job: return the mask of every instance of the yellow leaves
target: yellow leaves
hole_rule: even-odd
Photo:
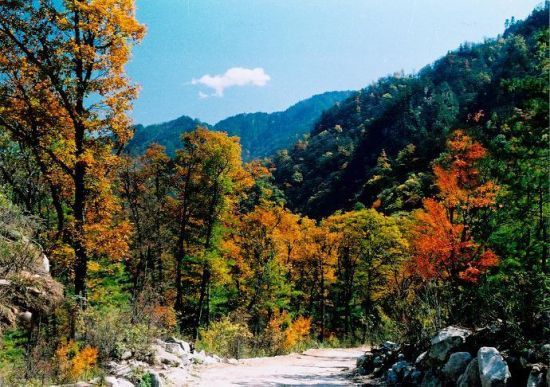
[[[299,316],[296,320],[289,324],[288,328],[284,331],[284,341],[283,345],[286,351],[292,350],[298,345],[309,337],[311,326],[311,318]]]

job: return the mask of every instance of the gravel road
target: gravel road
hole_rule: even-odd
[[[348,378],[350,372],[355,366],[356,358],[365,352],[366,348],[354,348],[352,349],[312,349],[300,354],[292,354],[283,356],[243,359],[237,364],[217,364],[206,366],[196,366],[192,371],[192,376],[189,380],[188,386],[212,386],[216,387],[227,386],[347,386],[355,384]]]

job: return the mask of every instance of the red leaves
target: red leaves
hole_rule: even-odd
[[[486,149],[481,145],[459,130],[448,143],[450,167],[445,168],[440,165],[433,167],[436,178],[436,184],[439,189],[441,201],[430,199],[424,199],[424,209],[416,213],[417,222],[412,231],[414,256],[412,269],[425,279],[436,278],[476,282],[489,268],[498,264],[498,257],[490,250],[475,242],[467,222],[475,216],[474,210],[491,207],[495,202],[497,187],[491,182],[481,183],[478,170],[474,165],[486,155]]]

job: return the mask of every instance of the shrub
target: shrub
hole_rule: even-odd
[[[67,342],[63,339],[55,353],[55,358],[57,369],[58,379],[62,381],[75,381],[81,378],[89,378],[94,370],[97,361],[98,349],[88,346],[80,349],[77,343],[71,340],[72,341]]]
[[[252,336],[246,325],[232,322],[228,317],[226,317],[216,322],[213,322],[208,328],[199,330],[200,339],[196,343],[197,348],[226,357],[240,358],[246,355],[250,354],[250,347]]]

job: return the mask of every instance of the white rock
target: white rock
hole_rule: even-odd
[[[103,383],[104,381],[105,386],[110,387],[119,387],[119,385],[116,377],[114,376],[107,376],[106,378],[105,376]]]
[[[429,357],[442,362],[446,360],[449,354],[464,343],[465,339],[471,334],[471,331],[456,327],[450,326],[438,332],[431,340],[431,346],[429,352]]]
[[[204,363],[206,359],[206,355],[204,351],[200,351],[200,352],[192,354],[191,359],[194,363],[198,364],[202,364]]]
[[[118,387],[134,387],[134,384],[129,381],[125,379],[121,378],[122,379],[117,379]]]
[[[191,347],[189,343],[183,340],[178,339],[174,337],[170,337],[168,340],[168,342],[178,343],[181,347],[186,353],[191,353]]]
[[[27,311],[20,313],[19,316],[21,319],[22,320],[26,322],[30,322],[32,318],[32,313],[30,311]]]
[[[180,357],[181,357],[187,354],[179,343],[172,343],[170,342],[165,345],[166,351]]]
[[[153,359],[153,365],[160,365],[164,364],[169,366],[178,367],[182,364],[182,359],[174,354],[168,352],[162,347],[156,344],[152,344],[152,348],[154,352]]]
[[[132,352],[128,350],[122,353],[120,358],[123,360],[127,360],[131,358],[132,356]]]
[[[43,254],[42,257],[42,266],[41,268],[44,273],[49,273],[50,271],[50,264],[49,260],[45,254]]]
[[[479,368],[481,383],[482,387],[487,387],[506,386],[507,383],[511,376],[508,366],[501,355],[495,347],[481,347],[478,351],[478,356]]]
[[[214,358],[210,356],[206,356],[203,363],[208,365],[209,364],[214,364],[219,362]]]

